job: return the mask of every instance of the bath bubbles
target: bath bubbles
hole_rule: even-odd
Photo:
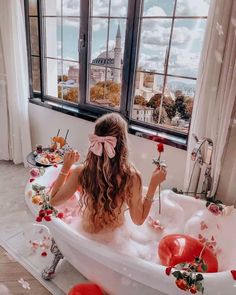
[[[122,277],[121,282],[122,285],[129,286],[131,284],[131,280],[130,279],[126,277]]]

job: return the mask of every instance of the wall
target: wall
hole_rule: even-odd
[[[71,146],[78,149],[83,160],[86,154],[88,146],[88,134],[93,133],[94,123],[67,115],[39,106],[33,104],[29,104],[30,123],[32,143],[33,146],[40,143],[44,146],[48,146],[50,143],[50,138],[56,135],[58,129],[61,128],[61,135],[65,135],[67,129],[71,130],[69,131],[68,141]],[[132,135],[129,135],[130,157],[137,168],[141,173],[143,177],[143,183],[147,185],[154,167],[152,163],[152,159],[157,156],[155,142]],[[175,187],[182,188],[184,177],[186,158],[186,152],[182,150],[169,146],[165,146],[165,152],[163,157],[166,161],[168,168],[168,176],[163,188],[170,188]]]

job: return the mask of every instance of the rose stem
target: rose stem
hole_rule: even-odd
[[[159,183],[159,216],[161,213],[161,197],[160,193],[161,189],[161,185]],[[159,167],[161,168],[160,164],[161,152],[159,152],[159,159],[158,157],[159,163]]]

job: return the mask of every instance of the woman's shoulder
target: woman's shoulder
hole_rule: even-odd
[[[130,169],[131,173],[131,177],[134,182],[140,182],[141,178],[141,173],[134,167],[136,166],[131,165]]]

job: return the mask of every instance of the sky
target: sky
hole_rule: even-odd
[[[173,16],[174,0],[144,0],[142,25],[141,26],[140,46],[138,62],[138,67],[147,70],[163,73],[164,69],[164,59],[169,40],[171,25],[171,19],[154,19],[159,16],[164,17]],[[196,78],[206,23],[206,19],[177,19],[174,24],[172,43],[169,62],[168,74],[179,75]],[[79,24],[79,0],[65,0],[61,1],[57,0],[57,12],[51,10],[46,8],[46,15],[60,15],[62,7],[64,16],[75,16],[75,18],[63,18],[63,58],[78,61],[78,46]],[[109,0],[93,0],[92,6],[91,45],[91,60],[97,57],[100,53],[106,49],[108,23],[108,19],[99,19],[98,16],[108,16],[108,8]],[[126,19],[119,19],[119,17],[127,17],[127,12],[128,0],[111,0],[111,16],[118,17],[110,21],[109,50],[113,48],[115,43],[115,38],[118,24],[120,23],[122,39],[122,44],[124,47]],[[177,0],[176,16],[207,16],[210,0]],[[60,28],[60,23],[58,23],[58,53],[60,53],[62,42]],[[65,63],[65,69],[69,65]]]

